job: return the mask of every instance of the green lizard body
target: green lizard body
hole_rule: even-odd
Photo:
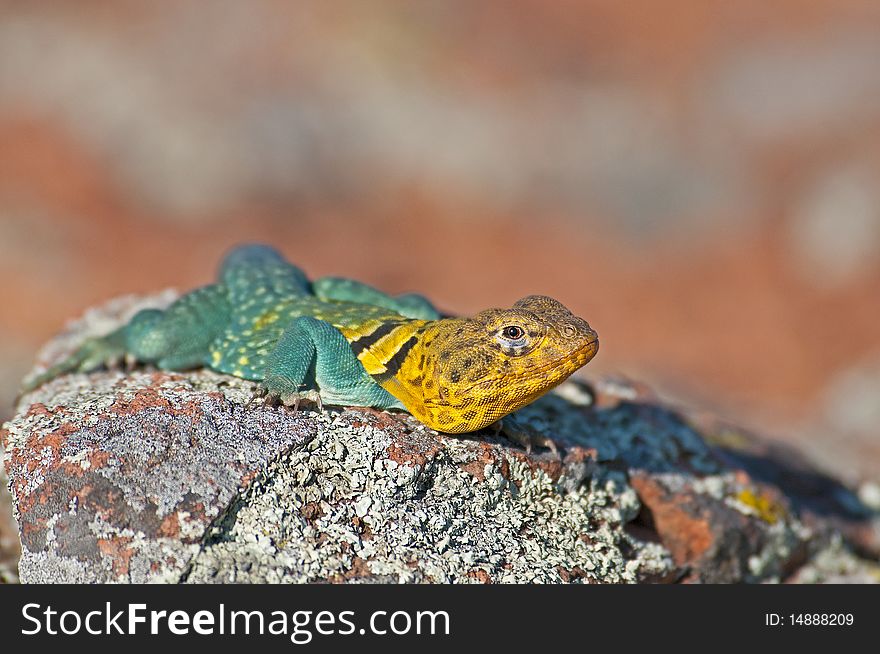
[[[224,260],[217,283],[183,295],[165,310],[149,309],[137,313],[128,324],[106,336],[86,341],[74,354],[25,384],[25,392],[69,371],[87,372],[126,357],[170,371],[203,367],[259,382],[262,393],[287,405],[297,405],[302,397],[329,404],[407,410],[430,427],[452,434],[473,431],[493,423],[548,391],[590,360],[598,350],[598,341],[591,327],[552,298],[530,295],[506,310],[490,309],[470,318],[442,318],[428,300],[418,295],[389,296],[365,284],[342,278],[322,278],[313,282],[270,247],[258,245],[236,247]]]

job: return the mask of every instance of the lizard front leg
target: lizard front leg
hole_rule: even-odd
[[[328,323],[309,316],[304,316],[295,319],[285,330],[266,360],[265,372],[261,385],[263,393],[270,399],[277,399],[287,406],[296,406],[302,398],[337,405],[369,406],[382,409],[391,408],[403,408],[399,401],[375,383],[365,370],[342,333]]]

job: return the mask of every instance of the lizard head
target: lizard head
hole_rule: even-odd
[[[400,399],[411,413],[432,428],[449,433],[461,433],[480,429],[529,403],[559,384],[594,357],[598,349],[598,337],[585,320],[574,315],[558,301],[546,296],[530,296],[517,301],[511,309],[488,309],[471,318],[438,320],[427,324],[418,350],[410,353],[392,385],[385,388]]]

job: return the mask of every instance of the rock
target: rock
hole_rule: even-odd
[[[12,515],[12,502],[8,490],[8,482],[4,469],[0,465],[0,584],[11,583],[18,581],[17,563],[20,557],[20,545],[17,531]],[[0,446],[0,461],[3,457],[3,448]]]
[[[253,383],[207,371],[174,373],[140,370],[127,374],[111,371],[61,377],[20,399],[17,415],[0,432],[22,546],[20,577],[23,582],[579,582],[763,581],[787,579],[833,542],[846,551],[846,542],[861,534],[860,552],[869,551],[877,517],[843,486],[808,470],[825,504],[810,504],[810,493],[786,485],[786,463],[764,455],[752,436],[704,420],[699,428],[634,384],[604,380],[592,386],[571,380],[520,413],[522,421],[558,442],[560,455],[544,450],[527,452],[488,431],[461,437],[439,435],[405,414],[339,407],[298,411],[252,404]],[[88,313],[43,350],[43,366],[70,350],[87,335],[104,331],[145,305],[162,306],[173,297],[167,294],[144,299],[124,298]]]
[[[844,546],[839,538],[833,538],[826,547],[821,549],[802,567],[788,580],[793,583],[829,583],[840,584],[844,583],[873,584],[880,583],[880,565],[875,561],[865,560],[854,555],[851,550]]]

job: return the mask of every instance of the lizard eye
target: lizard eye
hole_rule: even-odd
[[[510,325],[505,327],[501,329],[501,334],[504,338],[508,340],[515,341],[520,340],[525,334],[524,329],[518,326],[514,325]]]
[[[530,340],[525,329],[518,325],[513,324],[506,325],[498,329],[495,334],[495,339],[500,346],[502,352],[510,356],[519,356],[528,353],[532,347],[529,341]]]
[[[522,338],[526,334],[522,327],[518,327],[515,325],[509,325],[501,330],[501,335],[506,338],[512,341],[517,341]]]

